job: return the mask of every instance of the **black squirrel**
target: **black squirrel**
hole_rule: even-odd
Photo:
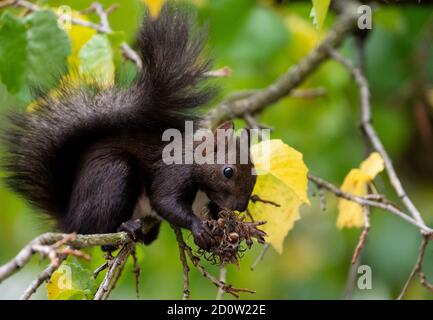
[[[201,123],[196,109],[211,100],[213,90],[201,83],[210,67],[210,61],[203,58],[204,33],[194,28],[191,16],[184,10],[166,3],[157,19],[145,17],[138,39],[143,66],[134,83],[128,88],[115,87],[103,90],[91,84],[79,86],[61,86],[55,96],[46,94],[39,101],[38,106],[31,112],[11,114],[11,123],[5,134],[7,153],[4,167],[8,173],[7,182],[11,188],[55,220],[60,231],[86,234],[115,232],[120,229],[135,233],[136,219],[156,213],[156,219],[162,218],[174,225],[191,230],[197,245],[204,249],[209,248],[212,240],[206,225],[200,217],[193,213],[193,204],[199,193],[203,193],[210,199],[209,208],[226,208],[242,211],[247,207],[256,179],[252,172],[253,165],[250,160],[245,164],[175,164],[167,165],[162,160],[162,151],[166,143],[160,138],[165,129],[174,128],[185,134],[185,121],[190,120]],[[141,240],[148,244],[157,237],[159,224]],[[233,130],[233,123],[227,121],[220,128]]]

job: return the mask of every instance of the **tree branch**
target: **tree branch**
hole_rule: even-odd
[[[267,243],[265,244],[264,244],[262,249],[260,253],[252,265],[251,264],[250,270],[253,271],[255,270],[257,266],[263,259],[266,253],[270,247],[270,245],[271,244]]]
[[[225,263],[223,263],[220,267],[220,271],[219,280],[220,282],[225,283],[227,280],[227,267]],[[220,287],[217,292],[216,300],[220,300],[222,299],[224,294],[224,290]]]
[[[180,229],[173,225],[171,225],[175,233],[178,244],[179,249],[180,259],[182,265],[183,273],[183,300],[189,300],[190,296],[189,281],[189,269],[186,257],[185,251],[185,247],[182,235]]]
[[[364,208],[363,206],[364,220],[365,221],[363,230],[361,233],[358,243],[356,247],[351,261],[352,265],[355,265],[356,262],[360,256],[361,253],[365,245],[366,240],[370,230],[370,221],[369,216],[370,212],[369,207],[365,206]]]
[[[350,32],[355,28],[358,17],[357,11],[358,3],[354,1],[344,0],[343,11],[332,28],[329,31],[327,37],[323,40],[321,44],[312,51],[296,65],[292,67],[284,74],[269,86],[261,90],[257,90],[248,97],[224,102],[209,112],[205,120],[205,125],[210,128],[214,128],[219,124],[227,120],[238,117],[242,118],[247,114],[252,114],[260,112],[266,107],[276,102],[290,93],[294,88],[298,86],[327,59],[329,58],[329,52],[327,48],[337,48]]]
[[[415,265],[410,274],[408,279],[405,284],[402,290],[397,299],[399,300],[403,299],[403,298],[407,291],[410,285],[410,284],[417,273],[419,275],[420,283],[428,289],[433,292],[433,285],[427,282],[424,274],[422,271],[422,266],[424,259],[425,253],[428,243],[431,238],[430,236],[424,235],[419,248],[419,252],[417,260]]]
[[[67,238],[71,235],[58,233],[46,233],[36,238],[23,248],[11,261],[0,267],[0,283],[17,272],[28,263],[33,255],[41,251],[41,248],[47,248],[51,250],[50,246],[66,239],[69,239],[63,244],[68,245],[78,249],[81,248],[106,245],[115,246],[119,246],[131,242],[130,237],[124,232],[118,232],[120,233],[108,234],[82,235],[78,235],[73,239]]]
[[[231,285],[224,282],[216,278],[211,274],[207,271],[205,269],[200,263],[200,258],[194,255],[192,250],[185,242],[183,238],[181,229],[175,226],[173,226],[176,236],[178,242],[180,247],[187,255],[192,263],[202,275],[218,288],[225,292],[230,294],[235,297],[239,297],[238,293],[242,292],[249,293],[255,293],[255,291],[243,288],[236,288]]]
[[[329,52],[333,59],[337,61],[347,68],[354,78],[359,87],[361,103],[361,128],[373,147],[381,156],[384,162],[384,165],[391,184],[399,197],[409,212],[419,224],[425,224],[420,213],[406,193],[392,163],[392,161],[384,147],[372,124],[370,94],[368,82],[360,69],[355,67],[352,62],[333,49],[329,48]]]
[[[108,270],[105,276],[103,281],[99,287],[94,297],[94,300],[106,300],[109,296],[116,285],[118,280],[121,275],[129,256],[134,252],[135,248],[135,244],[131,241],[123,246],[123,247],[115,258],[109,262]]]
[[[39,274],[37,278],[33,281],[20,298],[20,300],[27,300],[31,298],[31,297],[43,283],[49,280],[54,272],[58,269],[59,265],[53,265],[51,264],[43,271]],[[66,259],[67,255],[62,255],[59,259],[60,263],[64,261]]]
[[[308,179],[315,184],[333,193],[338,197],[351,201],[355,202],[363,206],[374,207],[382,209],[395,215],[399,217],[409,223],[415,226],[421,231],[426,234],[433,234],[433,229],[430,228],[423,223],[417,221],[402,211],[396,206],[382,196],[380,197],[380,201],[376,200],[368,196],[363,197],[344,192],[340,189],[331,183],[324,180],[309,173],[308,175]]]

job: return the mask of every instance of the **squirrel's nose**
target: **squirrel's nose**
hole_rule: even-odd
[[[243,201],[242,203],[238,204],[237,208],[236,209],[237,211],[242,212],[246,210],[249,202],[249,198],[247,201]]]

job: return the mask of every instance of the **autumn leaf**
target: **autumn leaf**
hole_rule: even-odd
[[[165,0],[143,0],[143,1],[147,6],[149,10],[151,18],[157,18],[161,10],[161,9],[165,2]]]
[[[320,30],[321,30],[325,21],[330,4],[330,0],[312,0],[313,7],[310,15],[313,19],[313,23],[319,31]]]
[[[78,261],[72,259],[71,261],[66,261],[54,272],[46,286],[48,299],[51,300],[85,300],[93,298],[93,293],[95,289],[95,281],[91,271],[84,268],[81,265]]]
[[[283,242],[287,234],[293,227],[295,222],[300,219],[299,208],[304,203],[309,204],[309,200],[307,194],[307,174],[308,170],[304,163],[302,154],[289,146],[281,140],[275,139],[261,142],[252,146],[251,151],[256,170],[260,174],[257,179],[253,194],[264,200],[273,202],[279,206],[259,201],[250,202],[248,209],[252,216],[257,221],[267,221],[267,223],[261,227],[268,235],[267,240],[275,249],[277,252],[282,253],[283,249]]]
[[[384,168],[384,163],[379,153],[374,152],[365,160],[361,163],[360,168],[352,169],[345,178],[341,188],[342,191],[359,196],[366,196],[368,189],[368,184],[372,182],[379,172],[380,173]],[[341,229],[345,227],[362,227],[365,223],[361,205],[355,202],[343,199],[341,199],[338,206],[339,214],[337,221],[337,227]]]
[[[289,14],[285,20],[285,23],[289,30],[292,38],[292,40],[289,44],[288,49],[289,53],[298,59],[300,59],[310,52],[314,48],[316,47],[322,34],[315,29],[308,20],[302,18],[295,14]]]
[[[68,34],[71,40],[72,46],[71,54],[68,58],[68,63],[71,70],[78,70],[80,62],[79,53],[82,47],[96,34],[96,30],[91,28],[75,24],[71,24],[70,26],[66,26],[64,22],[64,28]],[[72,18],[83,20],[89,20],[83,15],[78,12],[73,10],[71,13]]]
[[[384,169],[384,163],[382,158],[378,152],[372,152],[369,157],[361,163],[360,168],[369,178],[371,182],[381,171],[385,170]]]
[[[108,38],[106,35],[96,34],[82,47],[79,53],[80,65],[79,67],[80,75],[86,79],[87,78],[96,80],[103,87],[109,87],[113,85],[115,77],[115,68],[113,60],[113,52]]]

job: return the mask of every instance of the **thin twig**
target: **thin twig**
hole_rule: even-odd
[[[247,124],[249,128],[254,129],[259,129],[260,127],[260,126],[257,121],[251,114],[248,113],[244,115],[244,119]]]
[[[317,187],[319,200],[320,209],[325,212],[326,211],[327,203],[324,191],[322,187]]]
[[[344,192],[333,184],[322,179],[309,173],[307,178],[312,182],[326,189],[331,192],[338,197],[355,202],[363,206],[367,206],[379,208],[391,213],[397,216],[420,229],[420,230],[426,234],[433,234],[433,230],[424,224],[417,221],[402,211],[396,206],[388,201],[379,202],[379,201],[372,200],[368,197],[363,197]]]
[[[93,277],[96,279],[101,272],[107,269],[109,264],[107,263],[109,262],[106,262],[100,266],[96,269],[95,270],[93,273]]]
[[[232,72],[232,70],[228,67],[226,66],[220,69],[214,70],[209,71],[204,74],[207,77],[227,77],[231,76]]]
[[[39,236],[33,240],[20,251],[11,261],[0,267],[0,283],[7,278],[14,274],[29,262],[33,255],[39,252],[46,255],[55,252],[55,248],[57,248],[57,253],[61,253],[58,245],[60,241],[62,245],[67,244],[76,249],[95,246],[108,245],[117,246],[132,241],[127,234],[123,232],[113,234],[83,235],[75,235],[73,240],[70,238],[71,234],[51,233],[46,233]],[[65,253],[76,252],[69,249],[63,252]],[[63,242],[65,238],[69,238],[67,242]],[[54,258],[51,262],[55,262]],[[50,246],[55,245],[54,247]]]
[[[125,266],[127,259],[131,255],[135,248],[135,243],[131,242],[124,245],[117,255],[113,260],[109,262],[109,267],[104,279],[97,291],[94,297],[94,300],[106,300],[116,285],[118,280],[120,277]]]
[[[418,274],[420,279],[420,283],[424,286],[432,291],[433,291],[433,286],[427,282],[424,274],[422,271],[422,266],[425,254],[426,249],[430,238],[429,236],[424,235],[420,244],[418,257],[416,263],[411,272],[402,290],[397,299],[399,300],[403,299],[403,298],[407,291],[412,281],[416,274]]]
[[[137,299],[140,299],[140,278],[141,270],[139,266],[135,248],[132,250],[131,255],[133,259],[133,265],[134,269],[133,272],[135,275],[135,279],[136,295]]]
[[[172,225],[171,226],[175,232],[177,242],[178,242],[179,251],[181,264],[182,264],[183,274],[183,300],[189,300],[190,296],[189,281],[189,272],[190,270],[187,261],[185,253],[185,248],[183,239],[182,234],[180,229]]]
[[[265,89],[257,90],[246,98],[224,102],[210,111],[207,115],[205,123],[208,128],[215,128],[219,124],[227,120],[234,118],[243,118],[245,114],[255,114],[261,111],[266,107],[276,102],[282,98],[290,94],[292,90],[298,86],[326,60],[330,57],[327,48],[333,48],[338,47],[350,32],[355,28],[358,17],[357,9],[359,5],[356,1],[343,0],[339,2],[344,3],[344,12],[340,15],[332,28],[330,29],[326,38],[302,60],[296,65],[291,68]]]
[[[333,49],[329,48],[328,50],[333,59],[337,61],[347,68],[354,78],[359,87],[361,103],[361,128],[373,147],[381,156],[391,184],[399,197],[413,218],[420,224],[425,224],[420,213],[406,193],[392,163],[392,161],[385,149],[379,137],[372,124],[370,97],[370,92],[368,82],[360,69],[354,66],[351,61]]]
[[[280,207],[281,205],[275,202],[268,200],[260,198],[258,195],[252,195],[250,199],[253,203],[258,202],[265,203],[263,204],[268,204],[272,205],[276,207]]]
[[[354,265],[358,259],[365,245],[366,239],[369,233],[370,229],[369,209],[370,208],[365,206],[363,207],[364,219],[364,226],[363,231],[362,231],[357,245],[354,251],[351,262],[353,266]]]
[[[211,283],[215,285],[217,288],[221,288],[224,292],[228,293],[238,298],[240,292],[251,293],[255,293],[255,291],[249,289],[241,288],[236,288],[231,285],[221,281],[213,276],[207,271],[205,269],[200,263],[200,258],[194,255],[192,250],[185,242],[182,235],[180,228],[175,227],[176,238],[188,256],[190,260],[197,269],[205,278],[209,279]]]
[[[220,272],[219,279],[220,282],[226,283],[227,277],[227,268],[226,264],[223,263],[220,268]],[[221,287],[219,287],[217,293],[216,300],[220,300],[222,299],[225,292],[224,291]]]
[[[358,270],[360,263],[360,259],[356,259],[355,264],[350,264],[349,270],[348,270],[346,283],[343,292],[342,299],[345,300],[350,300],[352,296],[356,281],[357,281],[358,277]]]
[[[45,270],[41,272],[38,276],[30,285],[24,292],[22,296],[21,295],[20,300],[27,300],[31,298],[31,297],[43,283],[49,280],[54,272],[58,269],[61,263],[62,262],[66,259],[67,255],[63,255],[59,257],[59,264],[57,265],[50,264]]]
[[[269,243],[265,243],[259,255],[251,266],[250,268],[253,272],[255,270],[257,266],[263,259],[266,253],[270,247],[270,245]]]
[[[104,8],[101,3],[95,2],[93,3],[92,3],[91,7],[98,16],[99,16],[100,20],[100,25],[103,29],[107,31],[106,33],[111,33],[112,31],[109,21],[108,17],[109,13],[108,11],[104,10]]]

